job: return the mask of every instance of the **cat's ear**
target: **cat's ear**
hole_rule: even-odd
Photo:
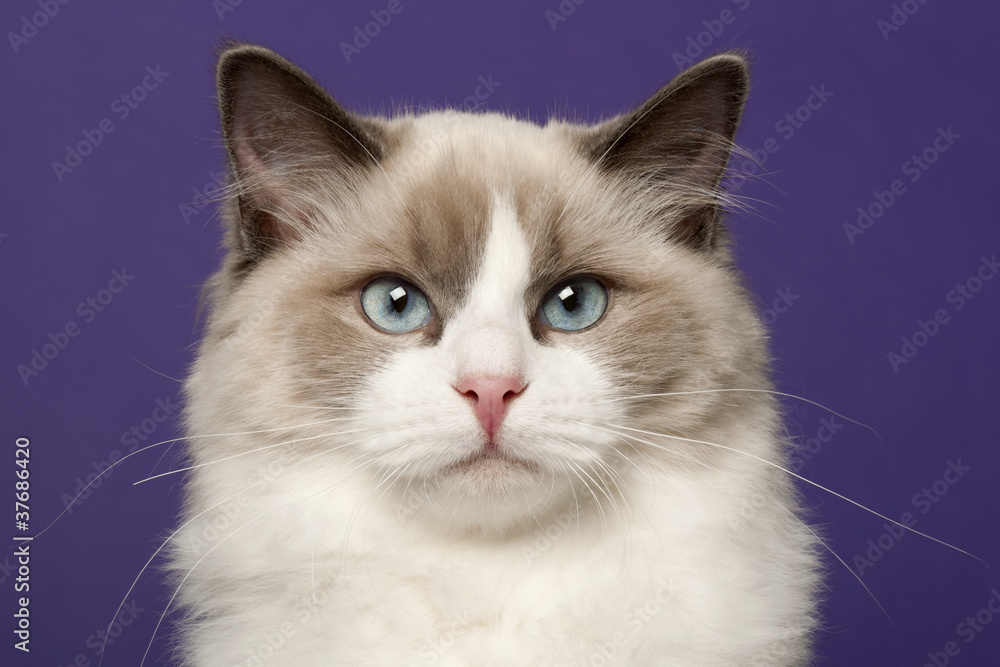
[[[383,143],[380,128],[375,122],[348,113],[308,75],[284,58],[263,47],[242,44],[226,47],[220,54],[217,69],[218,95],[223,135],[233,175],[239,230],[235,237],[247,261],[254,262],[270,250],[299,237],[308,226],[311,215],[316,215],[318,193],[350,192],[352,184],[381,160]]]
[[[721,235],[721,205],[723,198],[720,189],[749,87],[748,65],[745,58],[735,52],[713,56],[681,73],[638,108],[592,128],[584,150],[604,171],[624,178],[624,182],[634,184],[639,196],[648,198],[658,218],[669,223],[667,230],[671,238],[699,249],[710,249],[716,246]]]

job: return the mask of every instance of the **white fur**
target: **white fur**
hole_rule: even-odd
[[[476,376],[487,377],[520,376],[525,373],[528,353],[532,342],[527,322],[523,316],[523,293],[529,282],[529,250],[513,211],[508,203],[496,194],[491,228],[480,270],[469,292],[463,310],[449,325],[439,347],[456,380]]]
[[[524,291],[529,281],[529,249],[511,206],[498,191],[481,266],[465,303],[437,344],[403,350],[368,381],[349,420],[289,428],[301,449],[272,446],[281,437],[232,436],[215,440],[199,464],[222,458],[227,451],[268,450],[197,468],[189,489],[188,523],[178,536],[174,567],[180,576],[190,573],[180,594],[195,623],[186,658],[191,665],[385,666],[392,665],[677,665],[795,665],[811,624],[809,594],[812,578],[807,535],[781,499],[750,505],[767,470],[742,460],[702,467],[655,465],[621,456],[622,438],[579,423],[622,423],[621,404],[610,400],[625,394],[598,360],[567,344],[544,345],[533,338],[525,317]],[[482,431],[467,400],[453,388],[463,375],[523,375],[528,388],[512,401],[501,434],[501,447],[538,469],[442,472],[481,447]],[[245,377],[276,353],[249,335],[239,342],[240,370],[223,347],[205,354],[191,379],[193,432],[240,431],[225,399],[232,386],[254,386]],[[721,426],[713,437],[750,452],[773,453],[776,448],[765,417],[757,423]],[[276,377],[250,405],[291,404],[291,390]],[[753,529],[733,520],[753,506]],[[311,412],[314,423],[343,415]]]

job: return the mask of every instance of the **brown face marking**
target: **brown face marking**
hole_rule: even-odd
[[[450,317],[458,310],[477,272],[489,233],[491,210],[493,197],[488,183],[465,172],[453,161],[447,160],[444,164],[410,186],[407,192],[406,233],[415,276],[420,280],[442,317]]]

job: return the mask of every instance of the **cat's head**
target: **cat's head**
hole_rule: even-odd
[[[605,504],[653,467],[687,469],[719,454],[702,446],[641,436],[644,430],[696,439],[749,405],[752,398],[698,391],[763,385],[765,363],[760,325],[734,271],[720,215],[728,197],[720,187],[748,88],[747,64],[736,54],[718,55],[681,74],[640,107],[594,126],[552,121],[543,127],[502,114],[446,111],[382,118],[350,114],[296,66],[266,49],[241,44],[224,50],[217,70],[223,133],[233,173],[227,261],[216,278],[210,324],[189,388],[194,429],[278,430],[286,444],[264,455],[292,451],[312,469],[333,461],[344,475],[364,476],[389,508],[407,506],[415,518],[457,529],[504,530],[590,496]]]

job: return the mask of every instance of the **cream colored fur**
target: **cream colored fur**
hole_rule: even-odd
[[[377,121],[386,147],[379,165],[344,192],[344,177],[318,177],[298,189],[291,238],[246,270],[233,240],[227,264],[214,280],[208,329],[186,387],[190,466],[182,528],[173,542],[171,566],[185,623],[179,654],[186,665],[388,666],[587,665],[735,666],[808,664],[817,582],[816,537],[800,519],[794,488],[776,467],[784,458],[779,416],[769,388],[765,334],[723,242],[711,252],[688,246],[665,232],[686,207],[682,189],[670,208],[654,185],[599,171],[579,149],[584,128],[559,122],[540,127],[502,115],[442,112]],[[394,336],[372,328],[357,304],[357,288],[379,274],[402,275],[424,289],[436,312],[427,330]],[[611,306],[600,323],[577,334],[541,330],[533,319],[540,297],[557,279],[576,274],[597,275],[611,285]],[[468,375],[521,374],[528,384],[511,402],[498,439],[508,459],[468,461],[482,446],[483,432],[456,382]]]

